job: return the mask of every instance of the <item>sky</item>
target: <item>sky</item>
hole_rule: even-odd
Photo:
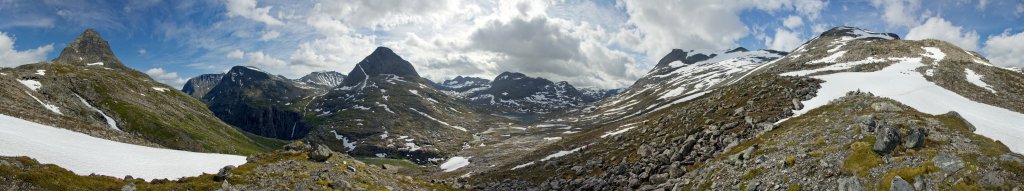
[[[95,28],[111,45],[113,50],[122,62],[164,83],[180,88],[188,78],[207,73],[221,73],[236,65],[254,66],[290,78],[297,78],[314,71],[336,71],[346,74],[361,60],[379,46],[389,47],[412,64],[423,77],[437,82],[463,75],[491,79],[502,72],[511,71],[570,83],[580,87],[611,88],[627,87],[650,70],[660,58],[673,49],[725,50],[737,47],[789,51],[824,31],[837,26],[854,26],[874,31],[895,33],[906,39],[939,39],[982,54],[997,66],[1024,67],[1024,0],[846,0],[832,1],[810,0],[686,0],[642,1],[611,0],[577,1],[503,0],[499,1],[451,0],[412,1],[408,0],[210,0],[201,1],[141,0],[106,1],[63,0],[0,0],[0,67],[9,67],[49,60],[86,28]]]

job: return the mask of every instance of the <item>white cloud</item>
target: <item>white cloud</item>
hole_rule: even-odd
[[[975,31],[967,31],[960,26],[956,26],[942,18],[936,17],[931,17],[924,24],[911,28],[905,38],[909,40],[934,39],[946,41],[967,50],[978,50],[979,34]]]
[[[248,60],[248,64],[262,68],[271,69],[275,69],[284,67],[287,65],[286,62],[272,57],[272,56],[268,55],[261,51],[255,52],[249,52],[245,54]]]
[[[998,35],[989,36],[985,43],[986,44],[984,50],[988,55],[987,57],[992,64],[1003,66],[1024,67],[1024,41],[1024,32],[1011,35],[1008,31]]]
[[[790,51],[801,45],[804,41],[799,38],[799,33],[786,30],[782,28],[777,28],[774,37],[766,39],[766,46],[770,49],[784,51]]]
[[[144,49],[141,48],[137,51],[139,55],[143,55],[147,53],[147,51],[148,50]]]
[[[984,10],[988,3],[988,1],[986,0],[979,0],[978,2],[977,9],[980,10]]]
[[[1016,13],[1014,13],[1018,16],[1022,15],[1023,13],[1024,15],[1024,3],[1019,3],[1021,4],[1018,4],[1016,8]]]
[[[275,18],[269,14],[272,7],[257,7],[257,3],[256,0],[227,0],[226,3],[227,14],[229,17],[233,17],[237,16],[257,21],[264,23],[268,25],[282,25],[283,22]]]
[[[783,25],[787,28],[791,29],[791,30],[801,26],[803,25],[803,20],[801,17],[797,16],[790,16],[783,20]]]
[[[872,0],[871,2],[872,6],[882,9],[882,19],[890,26],[910,27],[916,25],[919,20],[915,13],[921,7],[921,0]]]
[[[161,68],[152,68],[145,71],[145,73],[154,79],[160,82],[179,89],[183,86],[186,80],[182,78],[175,72],[168,72]]]
[[[231,51],[233,52],[228,53],[226,57],[232,59],[240,59],[244,58],[245,53],[243,51],[239,50],[235,49],[237,50]]]
[[[785,0],[773,1],[710,1],[690,0],[688,1],[624,1],[624,7],[629,16],[628,25],[634,27],[626,27],[616,35],[619,39],[615,42],[639,52],[645,53],[649,60],[656,60],[674,48],[689,49],[724,49],[736,47],[738,40],[747,36],[750,30],[740,19],[739,15],[742,11],[753,9],[769,11],[788,10],[794,10],[801,14],[815,19],[825,4],[819,1],[789,1]]]
[[[260,38],[261,41],[267,41],[278,38],[281,35],[280,32],[274,31],[275,30],[271,30],[263,33]]]
[[[0,67],[12,67],[44,61],[49,53],[53,51],[53,44],[44,45],[30,50],[19,51],[14,48],[15,39],[9,36],[4,32],[0,32],[0,61]]]

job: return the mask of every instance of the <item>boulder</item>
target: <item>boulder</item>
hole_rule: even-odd
[[[866,126],[869,132],[873,132],[875,127],[876,127],[876,117],[873,115],[863,115],[855,118],[855,121]]]
[[[329,159],[332,154],[331,150],[327,147],[323,145],[317,145],[315,150],[311,151],[309,155],[310,160],[320,162],[327,161],[325,160]]]
[[[989,188],[1002,186],[1004,184],[1004,180],[999,174],[998,176],[998,172],[986,172],[978,182],[978,184],[984,187],[989,187]]]
[[[900,137],[898,129],[891,127],[887,125],[882,125],[876,133],[876,141],[873,147],[873,151],[881,155],[885,155],[890,153],[896,146],[900,144]]]
[[[232,165],[228,165],[219,170],[219,172],[215,175],[214,176],[214,181],[222,181],[226,180],[229,175],[231,170],[232,170],[236,167]]]
[[[964,161],[958,157],[946,154],[940,154],[935,157],[931,160],[935,165],[935,166],[939,168],[941,172],[948,173],[952,173],[957,171],[964,167]]]
[[[903,109],[896,105],[892,103],[888,102],[876,102],[871,105],[872,108],[877,111],[886,112],[898,112],[903,111]]]
[[[842,178],[838,180],[839,186],[838,191],[864,191],[864,189],[857,177],[845,177],[847,178]]]
[[[889,190],[892,191],[914,191],[914,187],[906,181],[904,180],[899,176],[895,176],[892,180]]]
[[[904,139],[904,140],[903,144],[904,148],[912,149],[916,149],[921,147],[924,145],[926,134],[925,130],[922,128],[914,128]]]

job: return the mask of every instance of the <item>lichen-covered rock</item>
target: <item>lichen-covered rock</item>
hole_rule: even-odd
[[[888,125],[883,125],[876,131],[876,141],[873,146],[873,151],[881,155],[884,155],[888,154],[900,144],[900,139],[899,130]]]
[[[328,147],[321,145],[317,145],[315,150],[312,151],[309,155],[310,160],[320,162],[326,161],[327,159],[331,157],[332,153],[331,151]]]

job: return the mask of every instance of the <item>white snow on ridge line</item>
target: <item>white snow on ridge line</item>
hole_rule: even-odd
[[[97,62],[95,63],[88,63],[87,66],[101,66],[105,64],[102,62]]]
[[[950,111],[955,111],[977,128],[975,133],[1000,141],[1016,153],[1024,153],[1024,129],[1018,125],[1024,123],[1024,114],[1015,112],[1002,108],[973,101],[926,80],[920,73],[914,69],[924,66],[920,58],[911,58],[896,63],[878,71],[872,72],[850,72],[831,74],[812,77],[824,80],[815,98],[803,102],[805,108],[795,112],[794,117],[801,115],[812,109],[825,105],[832,100],[845,96],[846,92],[859,90],[872,93],[877,96],[890,98],[909,106],[921,112],[935,115],[944,114]]]
[[[17,81],[29,88],[33,90],[33,91],[37,91],[41,88],[42,84],[38,81],[29,79],[23,80],[18,79]]]
[[[465,157],[457,156],[448,159],[439,166],[444,172],[450,172],[458,169],[468,165],[470,164],[469,158],[473,158],[471,157]]]
[[[177,179],[181,177],[200,175],[204,173],[214,174],[227,165],[240,165],[246,163],[246,157],[233,155],[202,153],[147,147],[117,142],[94,137],[64,129],[52,127],[0,114],[0,156],[27,156],[46,164],[55,164],[80,175],[96,174],[117,177],[131,176],[146,179]]]
[[[992,87],[992,86],[982,81],[983,75],[978,74],[972,70],[968,68],[965,68],[965,72],[966,80],[971,83],[979,87],[985,88],[986,89],[991,92],[995,93],[996,92]]]

